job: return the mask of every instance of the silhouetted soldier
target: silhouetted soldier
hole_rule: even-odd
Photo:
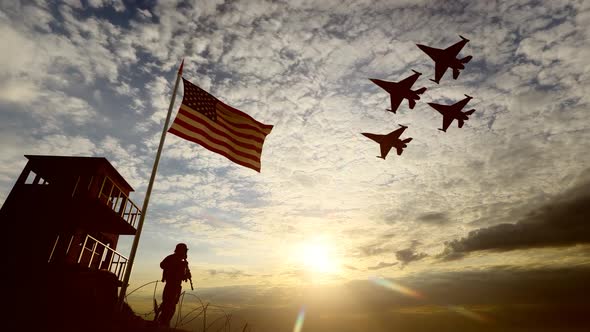
[[[165,286],[163,291],[161,309],[158,318],[158,325],[169,326],[171,319],[175,312],[176,304],[178,303],[181,292],[181,285],[182,281],[190,280],[191,277],[189,267],[188,269],[187,254],[188,249],[185,243],[180,243],[176,245],[174,253],[166,257],[160,264],[160,266],[163,270],[162,282],[165,282]]]

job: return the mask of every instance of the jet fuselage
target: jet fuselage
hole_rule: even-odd
[[[377,79],[370,79],[370,80],[389,93],[392,94],[392,93],[401,96],[402,98],[409,99],[420,100],[420,96],[414,91],[403,86],[397,82],[390,82]]]
[[[443,128],[439,129],[446,132],[447,129],[453,120],[457,120],[459,129],[463,127],[465,121],[469,120],[469,115],[473,114],[474,109],[464,112],[462,110],[473,97],[466,95],[466,98],[454,104],[450,105],[444,105],[433,103],[428,103],[428,105],[438,111],[443,117]]]
[[[400,125],[401,128],[393,131],[386,135],[382,135],[369,133],[360,133],[370,139],[380,144],[380,148],[381,154],[378,158],[385,159],[391,148],[394,147],[398,155],[402,154],[403,150],[412,139],[412,138],[399,139],[400,137],[407,127],[407,126]]]

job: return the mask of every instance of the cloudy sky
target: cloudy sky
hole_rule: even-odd
[[[586,300],[590,275],[590,96],[590,3],[583,1],[380,1],[376,0],[210,1],[103,0],[33,1],[0,0],[0,204],[5,200],[26,161],[24,154],[105,156],[136,190],[131,199],[142,205],[179,62],[185,58],[184,77],[229,104],[274,127],[264,145],[261,174],[172,135],[167,137],[129,288],[160,279],[159,263],[180,242],[187,242],[197,295],[234,313],[236,323],[248,321],[255,331],[292,331],[299,312],[303,312],[303,331],[434,331],[580,331],[590,325]],[[460,40],[459,34],[470,40],[459,56],[474,56],[456,81],[448,71],[438,86],[427,79],[434,78],[434,63],[415,44],[444,48]],[[412,111],[405,100],[395,115],[386,111],[390,97],[367,78],[398,81],[410,75],[412,69],[423,73],[414,86],[429,88]],[[450,104],[462,99],[465,93],[474,97],[466,107],[477,110],[461,130],[454,123],[445,134],[438,130],[443,118],[425,102]],[[385,161],[377,158],[379,146],[359,133],[387,134],[401,124],[409,126],[403,137],[414,137],[401,157],[392,152]],[[152,289],[128,299],[137,312],[148,312]],[[122,238],[118,249],[127,256],[132,239]],[[174,114],[183,93],[180,87]]]

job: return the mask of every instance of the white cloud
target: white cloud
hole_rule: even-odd
[[[88,0],[88,4],[90,7],[97,8],[106,7],[111,6],[118,12],[124,11],[126,7],[125,6],[122,0]]]
[[[145,9],[137,8],[137,11],[144,17],[149,18],[153,17],[153,16],[149,10]]]
[[[10,22],[2,21],[0,23],[0,31],[3,37],[3,45],[5,45],[3,52],[0,52],[0,61],[3,65],[0,69],[0,74],[5,75],[17,76],[21,72],[25,70],[31,66],[34,60],[35,46],[34,42],[23,36],[8,24]]]
[[[63,0],[63,2],[74,8],[75,8],[79,9],[83,7],[82,6],[81,0]]]
[[[35,99],[39,96],[40,92],[37,86],[32,83],[28,81],[6,81],[0,85],[0,100],[6,102],[12,103],[16,103],[27,102]]]

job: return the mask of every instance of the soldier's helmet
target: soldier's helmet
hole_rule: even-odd
[[[184,252],[188,251],[188,249],[187,245],[183,243],[180,243],[176,245],[174,252],[176,253],[180,252]]]

